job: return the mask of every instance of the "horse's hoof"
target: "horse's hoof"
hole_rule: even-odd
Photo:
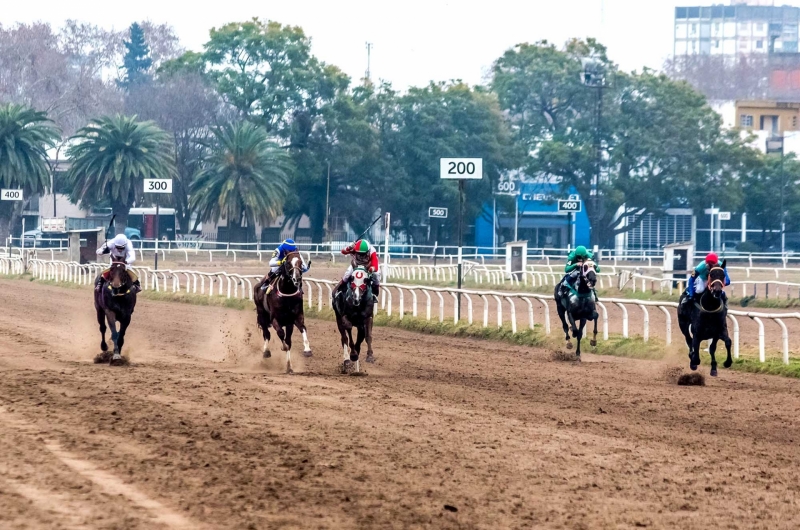
[[[692,363],[691,362],[690,367],[692,371],[696,371],[699,365]]]
[[[103,352],[95,356],[94,361],[95,364],[108,363],[110,359],[110,353],[106,351],[103,351]]]
[[[596,347],[597,346],[597,342],[596,340],[592,340],[591,339],[590,344],[592,347]]]
[[[351,353],[350,356],[350,361],[353,362],[354,362],[358,361],[359,357],[359,355],[354,353]]]
[[[119,366],[123,365],[125,361],[124,360],[122,356],[118,353],[114,353],[110,361],[110,365],[113,366]]]
[[[717,369],[716,368],[712,368],[710,371],[710,376],[713,377],[717,377],[718,373]]]
[[[306,357],[312,357],[313,354],[311,350],[306,350],[308,351],[303,351],[303,356]]]
[[[350,372],[351,368],[351,361],[348,360],[344,360],[341,366],[340,372],[343,374],[347,374]]]
[[[572,349],[573,347],[571,341],[567,341],[566,344],[566,348],[568,349]]]
[[[372,354],[368,354],[366,358],[366,362],[371,363],[375,363],[375,359],[373,355]]]
[[[726,360],[723,364],[724,367],[726,368],[730,368],[732,365],[732,361]]]
[[[270,358],[271,356],[271,352],[269,350],[265,350],[263,353],[263,358]]]
[[[103,352],[107,352],[108,350],[108,348],[107,343],[103,342],[101,344],[101,351]]]
[[[286,372],[286,374],[294,374],[294,372],[292,368],[287,367]]]
[[[581,358],[580,354],[577,354],[576,357],[576,362],[580,363],[581,362]]]

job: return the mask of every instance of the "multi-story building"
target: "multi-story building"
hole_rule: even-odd
[[[730,5],[718,5],[675,8],[674,57],[698,55],[716,55],[733,58],[753,54],[798,54],[798,24],[800,24],[800,8],[789,6],[775,6],[773,0],[731,0]]]

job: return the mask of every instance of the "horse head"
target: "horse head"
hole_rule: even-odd
[[[591,260],[587,260],[581,265],[580,272],[580,279],[579,292],[580,288],[585,286],[584,290],[587,292],[595,288],[597,279],[597,275],[594,262]]]
[[[109,285],[112,291],[112,295],[119,296],[125,294],[129,287],[130,276],[127,271],[126,263],[122,261],[112,261],[109,273]]]
[[[302,259],[300,253],[296,251],[294,251],[287,254],[283,262],[283,274],[290,279],[296,288],[299,288],[302,282]]]
[[[348,292],[347,299],[351,301],[352,305],[359,306],[365,297],[367,290],[367,283],[370,276],[365,267],[359,266],[353,270],[351,281],[348,287]]]
[[[725,274],[725,266],[724,262],[722,266],[713,267],[709,272],[707,283],[707,290],[716,298],[720,298],[724,288],[726,275]]]

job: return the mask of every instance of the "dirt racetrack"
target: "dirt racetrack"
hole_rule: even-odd
[[[663,363],[586,355],[582,364],[551,360],[550,352],[489,342],[421,335],[376,327],[376,365],[366,365],[368,377],[342,376],[335,370],[341,356],[333,322],[309,320],[313,358],[294,357],[297,375],[283,375],[281,361],[261,362],[253,313],[140,299],[126,343],[131,365],[115,368],[91,363],[99,348],[89,291],[7,280],[0,281],[0,528],[462,528],[466,529],[545,528],[800,528],[800,380],[724,371],[704,387],[680,387],[667,380],[666,372],[684,359]]]

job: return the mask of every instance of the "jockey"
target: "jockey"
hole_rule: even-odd
[[[379,265],[378,255],[374,247],[365,239],[361,239],[341,250],[341,253],[345,255],[353,255],[351,263],[339,283],[336,287],[335,292],[343,284],[350,280],[352,274],[355,267],[362,266],[366,267],[371,276],[372,290],[374,296],[377,299],[379,292],[381,276]]]
[[[686,298],[697,299],[700,294],[704,292],[707,286],[709,272],[713,268],[721,266],[717,255],[712,252],[707,255],[704,261],[699,264],[693,271],[690,279],[687,283],[686,291],[688,296]],[[725,286],[731,285],[727,270],[725,268]],[[723,302],[727,304],[727,295],[723,290],[722,295]]]
[[[280,269],[286,256],[290,253],[298,250],[296,245],[293,239],[285,239],[273,252],[272,256],[269,263],[270,269],[261,286],[261,290],[266,290]],[[308,272],[308,267],[303,259],[302,273]]]
[[[569,290],[568,286],[573,286],[580,273],[580,266],[586,261],[590,260],[594,261],[594,254],[581,245],[577,247],[569,253],[565,267],[565,271],[566,275],[562,281],[562,296],[567,296]],[[598,274],[600,270],[599,265],[595,262],[595,270]]]
[[[96,251],[97,255],[110,254],[112,261],[124,261],[126,264],[126,269],[132,281],[135,292],[141,292],[140,282],[135,272],[130,269],[135,260],[135,252],[131,241],[123,234],[118,234],[110,243],[107,241]],[[111,269],[106,269],[98,278],[95,285],[95,290],[99,291],[103,281],[108,279],[108,274]]]

